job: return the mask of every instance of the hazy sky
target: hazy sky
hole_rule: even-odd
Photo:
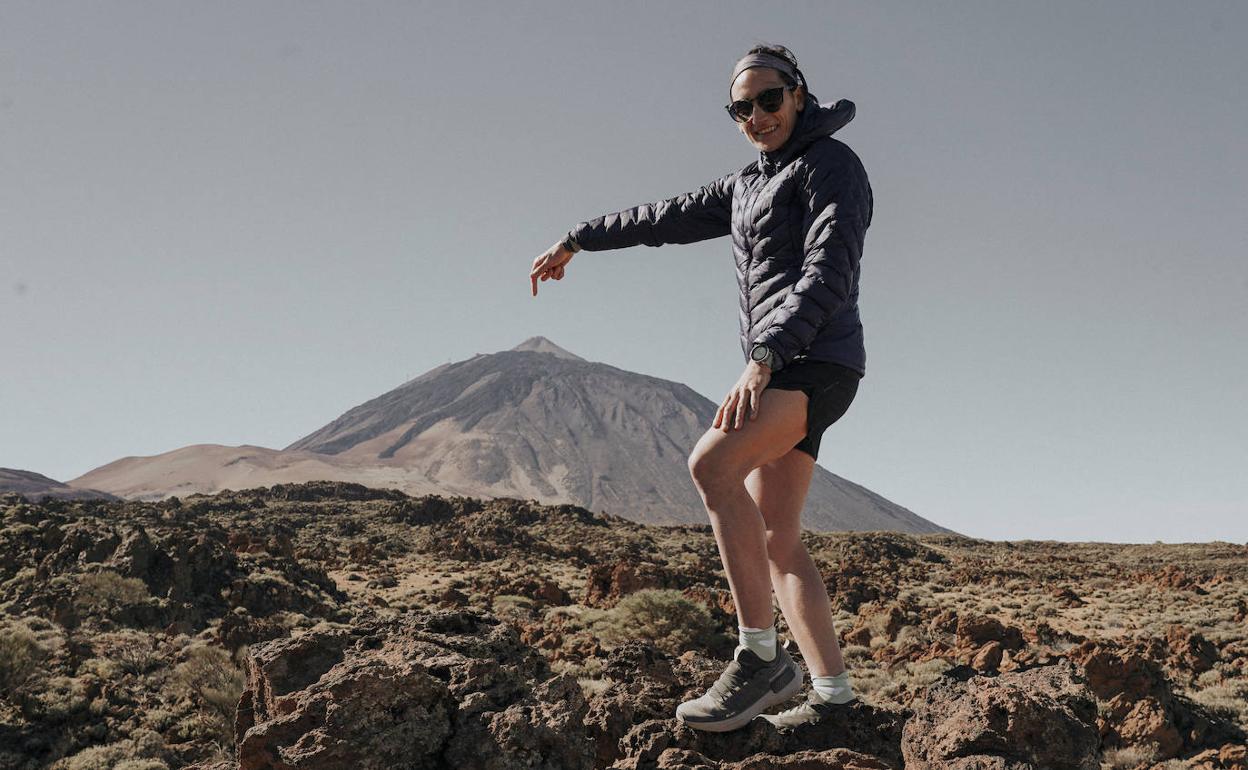
[[[757,157],[723,111],[732,63],[755,41],[789,45],[820,100],[853,99],[858,116],[838,134],[865,162],[876,200],[860,278],[868,373],[848,414],[824,434],[819,463],[953,530],[988,539],[1248,541],[1248,47],[1245,3],[610,3],[0,2],[0,464],[67,480],[115,459],[203,443],[284,447],[350,408],[442,363],[505,349],[539,333],[586,359],[685,383],[718,403],[743,370],[730,240],[578,254],[562,282],[542,282],[534,300],[527,276],[533,259],[579,220],[689,191]]]

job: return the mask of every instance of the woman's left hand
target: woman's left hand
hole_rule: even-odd
[[[716,413],[713,428],[722,428],[725,432],[742,427],[744,416],[748,410],[750,420],[756,419],[760,397],[771,377],[770,368],[751,360],[735,385],[725,398]]]

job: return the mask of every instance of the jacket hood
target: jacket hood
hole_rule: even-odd
[[[816,140],[834,133],[853,119],[856,111],[854,103],[847,99],[820,104],[814,96],[807,94],[803,110],[799,114],[792,133],[783,145],[773,151],[759,151],[759,168],[769,176],[773,175]]]

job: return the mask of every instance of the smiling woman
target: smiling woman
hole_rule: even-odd
[[[859,267],[866,230],[872,218],[873,198],[865,170],[854,151],[831,135],[853,119],[856,107],[848,99],[821,105],[810,92],[793,54],[782,46],[759,45],[737,61],[731,74],[727,110],[759,159],[690,193],[583,221],[532,263],[530,278],[533,297],[539,280],[562,280],[576,252],[689,243],[731,234],[741,300],[740,331],[745,368],[688,458],[689,471],[707,509],[738,614],[739,645],[720,679],[703,695],[680,704],[675,715],[692,728],[721,732],[744,727],[758,716],[779,727],[815,722],[855,698],[838,644],[825,583],[800,538],[800,517],[824,430],[846,413],[865,371],[865,351],[858,309]],[[761,713],[799,693],[804,670],[777,641],[771,595],[773,590],[814,681],[806,702],[775,715]]]
[[[740,61],[734,71],[729,93],[733,100],[726,108],[730,116],[739,123],[741,132],[761,151],[771,151],[784,145],[791,135],[799,114],[804,108],[807,94],[804,81],[791,54],[786,57],[787,49],[764,49],[753,51]]]

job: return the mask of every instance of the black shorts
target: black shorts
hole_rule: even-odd
[[[807,425],[807,434],[794,448],[804,451],[817,459],[821,436],[825,429],[843,416],[855,397],[861,376],[856,370],[833,362],[801,361],[785,367],[773,374],[766,387],[784,390],[800,390],[808,394]]]

